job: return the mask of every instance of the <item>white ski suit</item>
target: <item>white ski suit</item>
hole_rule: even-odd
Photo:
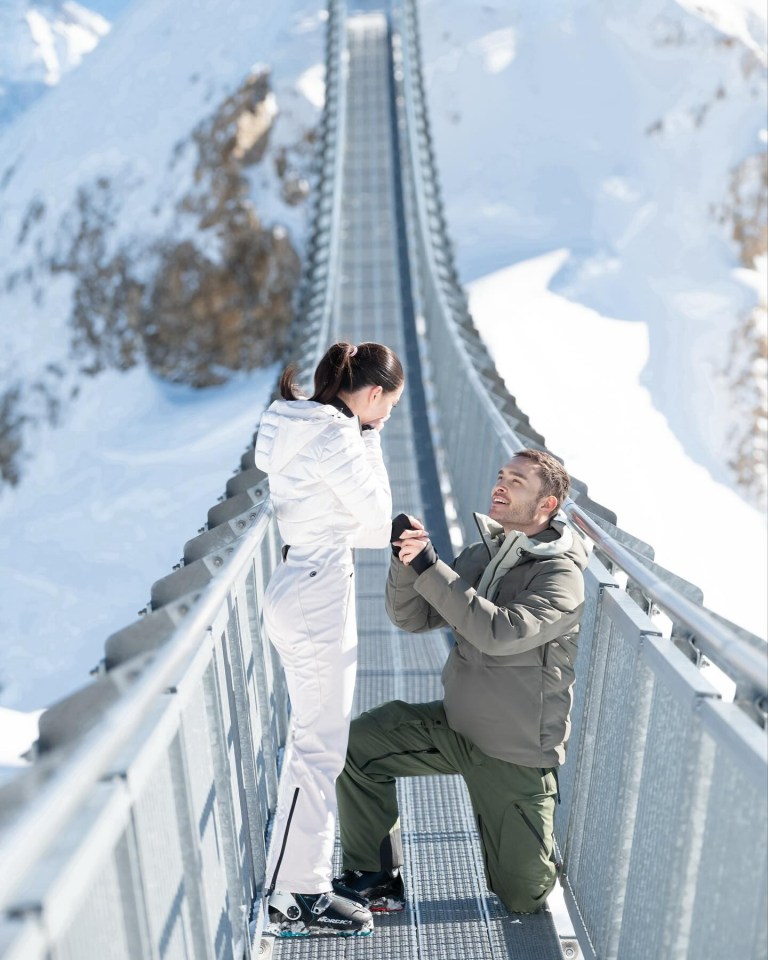
[[[271,578],[265,595],[264,620],[270,640],[281,656],[291,702],[291,736],[284,762],[265,882],[274,889],[296,893],[319,893],[330,890],[336,816],[335,781],[345,761],[357,661],[353,547],[383,548],[389,546],[392,506],[388,478],[382,459],[379,433],[375,430],[361,431],[359,421],[330,405],[304,400],[276,400],[264,414],[257,433],[255,464],[269,475],[270,492],[280,533],[289,550]]]

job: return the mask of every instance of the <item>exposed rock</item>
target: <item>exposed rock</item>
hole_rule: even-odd
[[[768,459],[768,389],[766,383],[768,368],[768,313],[765,288],[761,285],[758,304],[742,318],[731,333],[729,354],[721,372],[726,382],[735,410],[728,438],[729,449],[734,451],[728,464],[745,496],[756,506],[764,510],[768,481],[766,466]],[[754,271],[768,252],[768,212],[765,205],[768,192],[768,169],[764,153],[746,159],[732,174],[728,201],[719,212],[719,219],[728,229],[738,248],[742,265]]]
[[[735,421],[728,434],[728,448],[734,451],[727,462],[744,494],[756,507],[765,510],[768,479],[766,468],[768,461],[768,411],[766,403],[766,374],[768,370],[768,312],[764,301],[749,313],[731,335],[729,357],[723,373],[728,377],[731,394],[744,420]]]
[[[180,218],[194,220],[185,240],[162,239],[140,250],[123,247],[110,256],[108,239],[116,217],[111,198],[120,193],[103,177],[87,191],[81,189],[67,229],[72,240],[64,258],[51,262],[54,270],[68,270],[77,276],[72,317],[74,344],[84,372],[92,373],[111,365],[125,369],[144,358],[156,373],[170,380],[202,387],[223,382],[230,371],[251,369],[274,361],[282,350],[292,314],[292,296],[300,274],[300,262],[283,230],[262,225],[250,198],[243,168],[263,160],[275,111],[266,71],[251,76],[213,115],[193,131],[188,141],[177,146],[175,161],[189,148],[195,151],[194,186],[175,203]],[[138,263],[151,276],[142,282],[136,275]]]
[[[21,389],[17,384],[0,394],[0,478],[6,483],[14,485],[19,481],[21,473],[21,458],[23,443],[23,428],[26,418],[20,410],[20,403]]]
[[[196,149],[195,186],[178,204],[181,214],[195,216],[200,232],[211,232],[220,240],[217,260],[190,239],[180,243],[166,242],[155,248],[160,255],[142,315],[142,330],[148,363],[161,375],[175,381],[202,386],[223,382],[228,371],[254,368],[273,361],[281,354],[292,315],[293,294],[300,275],[300,262],[283,229],[262,226],[250,199],[243,168],[263,160],[276,110],[267,71],[253,74],[209,119],[192,133],[191,142]]]
[[[229,238],[221,262],[212,262],[190,242],[168,246],[162,259],[142,320],[146,356],[153,369],[167,379],[200,387],[223,382],[231,370],[250,369],[275,361],[283,350],[292,312],[293,291],[300,272],[299,261],[285,235],[279,231],[251,230]]]
[[[730,187],[730,201],[723,216],[723,221],[730,221],[733,239],[739,247],[742,264],[754,269],[757,258],[768,253],[768,163],[764,153],[748,157],[738,168],[733,171]]]
[[[283,350],[292,315],[301,262],[283,227],[262,224],[250,196],[246,168],[264,161],[277,111],[266,70],[260,69],[251,76],[176,148],[168,166],[181,191],[158,198],[156,208],[175,211],[166,236],[129,235],[120,227],[129,207],[137,176],[128,169],[102,176],[80,187],[68,211],[54,223],[42,200],[34,198],[20,221],[17,242],[31,251],[28,263],[3,278],[8,291],[26,283],[39,303],[46,296],[46,277],[55,274],[72,277],[70,352],[74,370],[42,370],[34,382],[15,385],[0,396],[0,480],[13,484],[19,481],[27,433],[38,422],[54,423],[78,374],[93,374],[110,367],[125,369],[143,361],[164,378],[200,387],[221,383],[234,371],[246,370],[274,362]],[[280,149],[284,164],[279,185],[287,204],[301,203],[309,189],[293,157],[307,159],[315,135],[309,133],[293,149]]]

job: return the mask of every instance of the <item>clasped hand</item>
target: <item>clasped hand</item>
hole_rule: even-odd
[[[399,558],[405,565],[409,565],[415,556],[422,552],[430,541],[428,534],[424,527],[422,522],[416,518],[408,516],[413,528],[404,530],[401,535],[400,539],[394,541],[394,545],[399,548]]]

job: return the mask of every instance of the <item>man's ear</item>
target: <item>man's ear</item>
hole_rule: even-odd
[[[549,515],[553,515],[557,508],[557,498],[550,494],[542,503],[542,507]]]

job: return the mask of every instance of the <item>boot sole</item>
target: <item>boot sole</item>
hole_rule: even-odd
[[[264,931],[263,936],[267,936],[286,939],[307,939],[313,937],[334,937],[349,938],[370,936],[373,932],[372,930],[355,932],[333,932],[322,930],[324,931],[316,931],[297,933],[285,931],[277,933],[273,933],[269,931]]]
[[[282,929],[274,924],[269,924],[263,931],[262,936],[280,938],[290,938],[329,937],[340,937],[347,938],[363,936],[370,936],[373,932],[373,926],[369,929],[355,930],[336,930],[327,928],[297,929],[293,930],[289,929]]]

